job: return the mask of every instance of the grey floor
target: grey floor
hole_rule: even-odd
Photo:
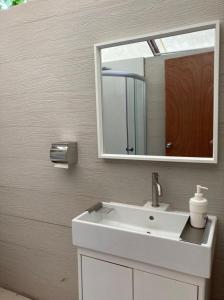
[[[0,300],[30,300],[30,299],[19,295],[10,291],[0,288]]]

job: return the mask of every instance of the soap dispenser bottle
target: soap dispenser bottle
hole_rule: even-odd
[[[199,228],[204,228],[206,224],[207,216],[207,208],[208,204],[207,199],[203,198],[203,195],[201,191],[202,189],[207,190],[209,188],[198,185],[197,186],[197,191],[194,196],[194,197],[190,199],[189,203],[190,209],[190,222],[192,227]]]

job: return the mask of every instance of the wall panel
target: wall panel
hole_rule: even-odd
[[[223,300],[224,231],[224,187],[223,183],[224,169],[224,55],[224,30],[221,31],[220,95],[219,162],[217,166],[211,165],[123,161],[106,161],[97,159],[96,117],[95,108],[94,63],[93,44],[129,36],[219,19],[224,22],[224,4],[222,0],[182,0],[155,0],[149,1],[119,0],[66,0],[62,2],[53,0],[33,0],[28,3],[0,13],[0,166],[0,285],[40,300],[77,300],[77,270],[75,257],[76,253],[71,240],[71,219],[92,204],[102,200],[141,204],[151,198],[151,172],[159,171],[164,191],[163,201],[171,203],[175,209],[188,209],[188,201],[195,189],[196,184],[208,185],[209,213],[218,215],[219,221],[218,241],[213,275],[214,279],[213,299]],[[63,139],[74,139],[78,139],[79,151],[79,163],[73,171],[69,171],[54,169],[49,161],[49,147],[51,143]]]

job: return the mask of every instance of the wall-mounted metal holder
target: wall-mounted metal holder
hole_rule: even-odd
[[[50,152],[50,158],[51,162],[53,162],[55,167],[68,168],[72,165],[76,163],[77,163],[78,155],[77,146],[77,142],[73,142],[69,141],[70,142],[60,142],[54,143],[51,145]]]

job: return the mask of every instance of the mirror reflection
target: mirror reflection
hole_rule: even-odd
[[[163,156],[196,157],[213,157],[213,98],[214,64],[215,29],[207,29],[178,35],[174,35],[111,47],[101,49],[102,83],[102,106],[103,140],[104,153],[109,154],[150,155]]]

